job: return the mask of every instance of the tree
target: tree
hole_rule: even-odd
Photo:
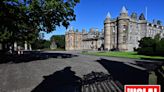
[[[35,49],[49,49],[50,48],[50,44],[51,44],[49,40],[42,39],[38,39],[33,43],[32,44],[32,48]]]
[[[37,37],[40,31],[44,31],[48,33],[55,30],[56,26],[60,26],[62,25],[67,28],[69,24],[69,22],[75,20],[76,15],[74,13],[74,8],[79,1],[80,0],[0,0],[0,10],[1,8],[0,15],[0,39],[0,43],[12,42],[17,41],[23,41],[28,40],[29,42],[33,42]]]
[[[160,40],[160,34],[159,33],[155,35],[154,38],[155,42],[159,42]]]
[[[160,34],[159,34],[155,35],[154,39],[150,38],[152,37],[146,37],[142,38],[139,42],[138,54],[149,55],[157,55],[164,56],[163,54],[164,52],[164,38],[161,39],[160,36]]]
[[[63,35],[54,35],[49,39],[51,39],[51,43],[56,43],[58,49],[59,48],[65,48],[65,36]]]
[[[163,54],[164,52],[164,38],[162,38],[157,45],[156,52],[157,55],[164,56]]]
[[[139,47],[142,47],[140,48],[145,47],[152,47],[154,44],[154,40],[150,37],[146,37],[142,38],[139,42]]]
[[[153,55],[154,51],[155,47],[154,49],[155,45],[155,40],[150,37],[146,37],[142,38],[139,42],[138,54],[151,55]]]
[[[57,27],[55,26],[60,26],[62,25],[66,27],[67,28],[69,24],[69,22],[75,20],[75,16],[76,17],[74,13],[74,10],[73,10],[77,3],[79,3],[79,0],[30,0],[30,4],[28,9],[29,13],[28,13],[29,15],[31,20],[35,21],[35,25],[39,28],[38,29],[48,32],[54,31],[53,30]]]

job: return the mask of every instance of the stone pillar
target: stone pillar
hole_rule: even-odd
[[[24,50],[28,50],[27,40],[26,42],[25,40],[24,49]]]
[[[29,49],[31,52],[32,49],[31,44],[29,44]]]
[[[154,71],[150,71],[149,76],[149,84],[152,85],[156,85],[157,83],[157,77]]]
[[[17,51],[17,42],[14,42],[14,51]]]
[[[110,24],[110,17],[109,12],[104,22],[104,44],[105,50],[110,50],[111,48],[111,37]]]
[[[2,43],[0,43],[0,50],[2,50]]]

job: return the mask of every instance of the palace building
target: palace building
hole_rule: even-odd
[[[159,33],[162,39],[164,36],[164,25],[163,27],[160,20],[153,20],[153,22],[152,23],[147,21],[143,13],[138,16],[136,13],[132,13],[129,17],[128,14],[128,12],[126,8],[124,7],[122,7],[120,14],[117,18],[111,18],[109,13],[108,12],[107,16],[104,21],[104,27],[102,31],[101,29],[101,33],[97,28],[91,28],[89,32],[88,32],[84,29],[83,28],[82,32],[76,31],[72,29],[71,29],[65,33],[65,49],[68,50],[99,50],[103,49],[108,50],[117,49],[120,51],[132,51],[135,49],[133,48],[138,48],[139,43],[138,42],[141,38],[146,37],[153,37]]]

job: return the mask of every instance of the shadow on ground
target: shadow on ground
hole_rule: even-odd
[[[19,55],[15,54],[11,55],[13,54],[7,55],[1,55],[0,60],[0,64],[5,63],[23,63],[32,61],[37,60],[42,60],[50,58],[69,58],[76,57],[79,55],[75,55],[66,53],[57,53],[53,52],[55,53],[50,53],[38,51],[25,51],[24,54]]]
[[[157,68],[155,72],[158,77],[157,78],[157,83],[161,85],[161,92],[164,92],[164,69],[161,67],[158,68],[158,70]],[[164,64],[163,65],[164,67]]]
[[[163,61],[164,63],[164,59],[159,59],[147,58],[141,58],[141,60],[148,60],[159,61]]]
[[[67,68],[62,69],[64,70],[58,71],[52,74],[47,76],[43,76],[44,80],[36,87],[30,92],[80,92],[80,82],[81,78],[75,75],[75,72],[71,70],[71,67],[65,67]]]
[[[99,60],[96,62],[99,62],[104,68],[108,70],[108,72],[112,75],[114,79],[120,81],[123,85],[127,84],[125,85],[130,84],[148,84],[148,80],[149,74],[147,71],[148,70],[141,69],[137,67],[129,65],[123,62],[112,61],[104,59]]]
[[[158,59],[153,59],[154,61],[149,61],[149,60],[152,60],[152,59],[149,59],[149,60],[148,59],[145,59],[148,60],[148,61],[142,61],[142,60],[136,61],[138,65],[147,69],[148,71],[154,71],[157,78],[157,84],[161,85],[161,89],[162,91],[161,92],[163,92],[164,91],[164,69],[163,68],[164,67],[164,61],[161,60],[158,60]]]
[[[88,74],[83,76],[83,78],[81,78],[75,75],[75,72],[71,70],[71,67],[67,67],[60,71],[58,71],[52,74],[47,76],[43,76],[44,80],[36,87],[30,92],[123,92],[123,87],[121,83],[117,81],[114,81],[111,76],[102,72],[96,72],[92,71],[92,72]]]

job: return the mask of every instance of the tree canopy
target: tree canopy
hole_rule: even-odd
[[[56,26],[63,26],[67,28],[69,26],[69,22],[75,20],[76,16],[74,13],[74,8],[79,1],[80,0],[0,0],[0,24],[0,42],[10,41],[25,40],[32,41],[37,38],[38,34],[40,31],[44,31],[48,33],[54,31],[56,28]]]
[[[164,52],[164,38],[160,38],[160,36],[158,33],[157,36],[156,34],[154,38],[149,37],[145,37],[140,40],[139,43],[138,54],[149,55],[157,55],[164,56],[163,54]]]
[[[63,35],[54,35],[49,39],[51,39],[51,43],[55,43],[57,46],[57,48],[65,48],[65,36]]]

